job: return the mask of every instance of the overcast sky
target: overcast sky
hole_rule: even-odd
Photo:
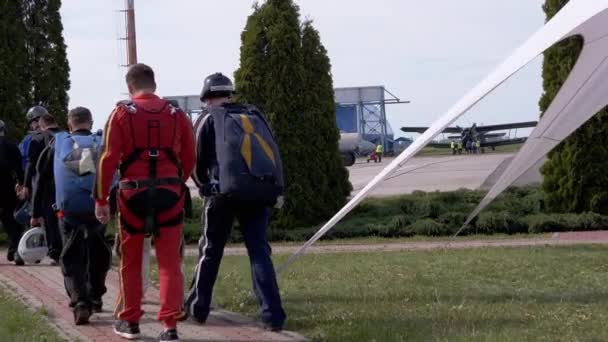
[[[404,125],[429,125],[544,24],[543,0],[423,0],[299,0],[302,16],[313,20],[331,57],[335,87],[382,85],[402,99],[411,100],[412,104],[387,107],[389,121],[395,130]],[[251,11],[253,0],[212,1],[208,0],[135,0],[139,60],[152,66],[156,72],[160,96],[199,94],[204,76],[219,71],[232,75],[239,65],[240,34]],[[124,36],[119,10],[125,5],[123,0],[86,1],[78,0],[63,0],[62,14],[71,72],[70,106],[88,106],[94,113],[97,127],[101,127],[117,101],[126,98],[123,82],[125,55],[124,46],[117,38]],[[504,123],[514,121],[536,120],[539,114],[538,101],[542,91],[541,70],[542,58],[537,59],[458,122],[462,125]]]

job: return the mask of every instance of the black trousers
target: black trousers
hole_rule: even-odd
[[[9,253],[14,253],[17,251],[18,245],[24,231],[24,227],[17,222],[14,217],[14,213],[17,203],[16,195],[13,188],[9,189],[2,189],[0,197],[0,220],[4,229],[8,236],[9,240],[9,244],[8,249]]]
[[[63,248],[63,244],[62,237],[59,226],[59,222],[57,216],[53,207],[55,200],[54,198],[50,199],[46,198],[44,200],[44,226],[46,234],[46,238],[48,247],[49,248],[48,255],[51,259],[58,261],[61,255]]]
[[[111,259],[112,255],[110,247],[105,238],[106,227],[93,219],[86,224],[73,224],[69,218],[60,219],[61,232],[63,239],[63,249],[60,260],[63,274],[65,287],[70,300],[70,306],[74,307],[77,304],[90,305],[94,303],[101,303],[102,297],[107,291],[105,284],[107,274],[111,266]]]
[[[205,204],[203,234],[199,243],[199,262],[196,268],[191,288],[186,300],[186,308],[197,320],[206,321],[209,314],[214,285],[218,275],[221,259],[235,219],[239,221],[250,260],[253,289],[260,307],[262,321],[273,326],[282,326],[287,316],[283,309],[275,272],[271,257],[271,248],[267,239],[267,231],[269,216],[269,208],[234,202],[216,197],[205,198]]]

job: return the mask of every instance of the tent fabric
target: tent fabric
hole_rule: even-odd
[[[550,47],[567,37],[578,33],[586,37],[585,49],[589,51],[584,54],[577,64],[577,72],[572,74],[570,83],[578,86],[565,86],[553,103],[556,120],[549,120],[551,116],[545,116],[535,131],[538,139],[533,138],[523,152],[523,157],[516,158],[511,166],[495,186],[494,194],[508,182],[510,174],[514,175],[520,171],[515,166],[533,164],[539,159],[529,161],[538,155],[544,155],[552,148],[548,142],[555,140],[559,144],[559,137],[575,130],[580,119],[568,115],[559,116],[563,108],[578,108],[571,113],[583,113],[589,117],[595,113],[599,103],[606,103],[599,100],[603,88],[599,89],[604,64],[600,62],[600,70],[597,65],[597,60],[604,60],[608,55],[608,50],[604,49],[604,37],[608,30],[600,24],[608,9],[608,0],[571,0],[558,14],[519,48],[485,79],[469,92],[401,154],[396,158],[361,191],[357,194],[284,264],[278,270],[283,271],[299,258],[311,246],[330,230],[356,206],[368,196],[371,191],[395,170],[403,165],[440,133],[496,88]],[[478,209],[483,208],[493,197],[489,195]],[[535,144],[534,141],[545,142]],[[585,98],[592,95],[593,99]]]
[[[602,109],[608,105],[608,43],[608,28],[605,24],[608,20],[608,10],[604,10],[565,37],[579,35],[583,37],[584,43],[582,51],[576,64],[568,78],[523,147],[466,222],[465,226],[499,195],[526,172],[544,158],[548,153]]]

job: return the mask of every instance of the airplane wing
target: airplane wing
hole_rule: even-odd
[[[451,149],[451,144],[447,143],[444,143],[432,142],[427,145],[429,147],[438,148],[442,148]]]
[[[497,138],[506,136],[506,133],[489,133],[487,134],[483,134],[484,138]]]
[[[401,131],[408,133],[419,133],[421,134],[425,132],[429,127],[403,127],[402,126]],[[443,133],[460,133],[462,132],[462,128],[456,127],[449,127],[445,129],[444,128]]]
[[[493,131],[506,130],[524,128],[533,128],[537,126],[538,122],[534,121],[530,122],[525,122],[505,124],[494,125],[484,126],[480,126],[476,127],[476,131],[479,132],[489,132]]]
[[[526,142],[527,138],[523,137],[521,138],[516,138],[505,140],[500,140],[489,142],[483,142],[481,143],[481,147],[493,147],[502,146],[513,145],[522,144]]]

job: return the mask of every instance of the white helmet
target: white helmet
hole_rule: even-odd
[[[48,252],[48,248],[46,242],[45,229],[38,227],[29,230],[25,232],[19,243],[18,248],[18,253],[24,262],[31,264],[38,263],[45,258]]]

